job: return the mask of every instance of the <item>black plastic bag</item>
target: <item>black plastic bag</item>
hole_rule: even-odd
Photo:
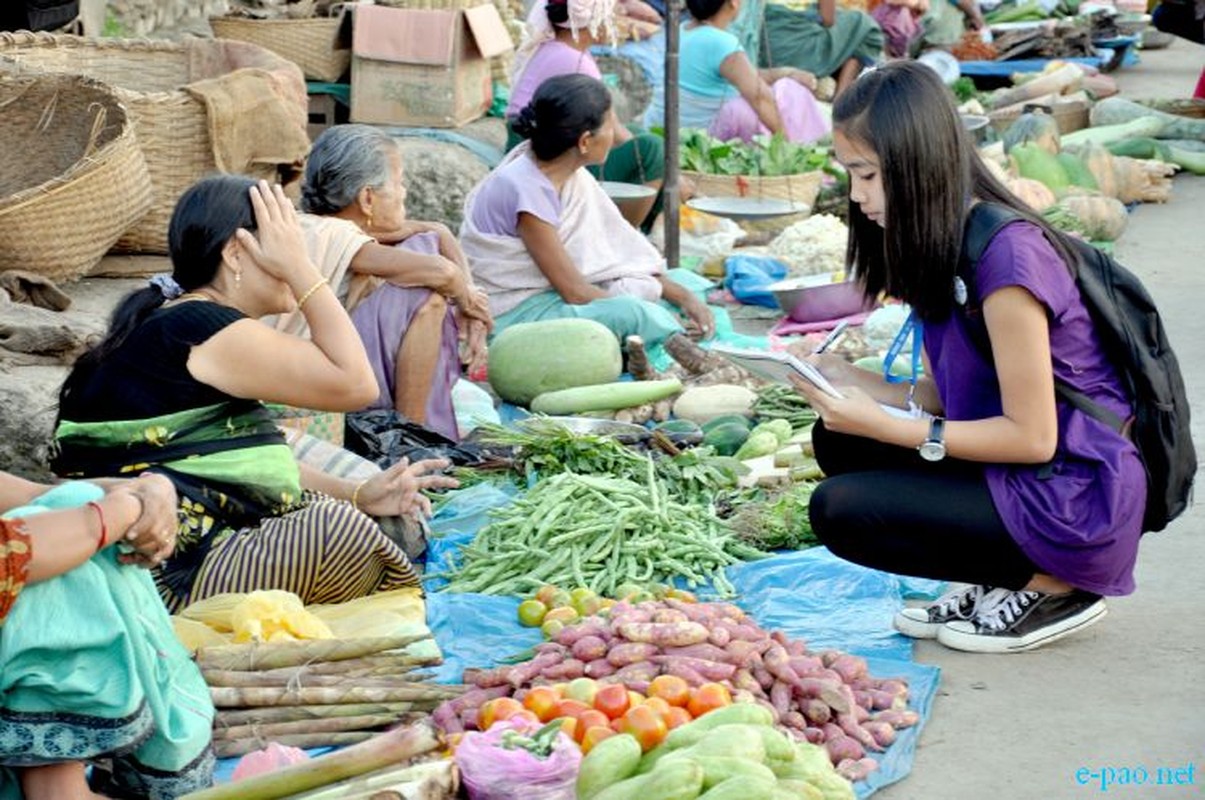
[[[426,459],[445,458],[450,460],[454,466],[477,466],[487,460],[481,447],[470,443],[458,443],[435,431],[407,419],[395,410],[371,410],[346,414],[344,447],[386,469],[406,457],[412,462]]]

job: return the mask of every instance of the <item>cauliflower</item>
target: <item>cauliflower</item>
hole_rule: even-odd
[[[834,216],[825,214],[811,216],[786,228],[770,245],[771,253],[787,265],[791,276],[802,276],[844,271],[848,232],[847,226]]]

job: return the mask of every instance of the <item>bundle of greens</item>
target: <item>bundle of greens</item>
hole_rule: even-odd
[[[680,155],[682,170],[717,175],[731,175],[782,176],[829,169],[831,148],[822,144],[797,144],[789,141],[780,133],[769,136],[757,136],[749,145],[738,139],[725,142],[712,137],[702,130],[684,129],[681,136]]]
[[[812,531],[808,515],[808,507],[811,495],[817,484],[813,482],[799,482],[791,485],[781,491],[772,491],[759,490],[756,496],[736,505],[733,514],[725,521],[729,528],[744,541],[760,550],[803,549],[820,544]]]

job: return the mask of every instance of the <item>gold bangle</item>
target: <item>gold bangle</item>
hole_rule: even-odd
[[[325,278],[318,281],[305,292],[302,295],[297,301],[297,309],[301,310],[306,302],[311,298],[311,296],[323,286],[327,284],[327,280]]]
[[[368,481],[364,480],[357,485],[353,491],[350,502],[355,510],[360,511],[358,503],[358,497],[361,490]]]

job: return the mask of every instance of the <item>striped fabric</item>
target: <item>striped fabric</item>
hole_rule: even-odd
[[[265,519],[259,528],[241,530],[215,545],[205,558],[188,597],[182,599],[160,590],[172,614],[190,603],[221,593],[276,589],[296,593],[305,604],[342,602],[377,592],[419,585],[419,578],[402,550],[384,534],[374,520],[353,508],[350,503],[307,493],[310,502],[305,508],[282,516]]]
[[[22,528],[20,520],[0,520],[0,625],[7,615],[25,584],[29,562],[32,556],[29,537]]]

